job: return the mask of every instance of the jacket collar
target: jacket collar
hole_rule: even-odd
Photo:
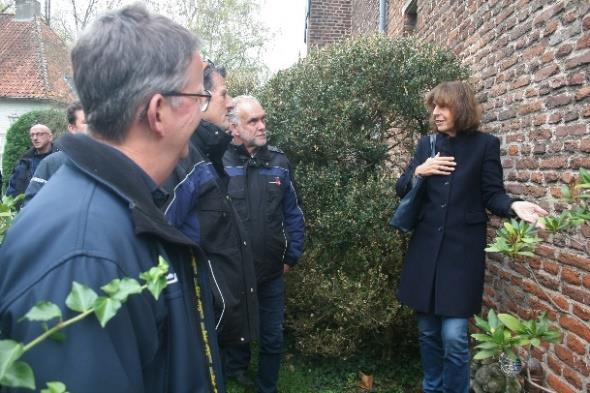
[[[166,221],[165,217],[156,204],[154,199],[160,191],[151,178],[138,166],[122,153],[112,147],[84,135],[65,135],[61,141],[62,148],[71,160],[71,163],[81,171],[116,194],[128,203],[135,229],[135,234],[151,234],[173,243],[191,246],[196,245],[174,227]]]
[[[232,153],[238,157],[242,161],[248,161],[250,165],[259,166],[255,163],[263,163],[270,162],[271,158],[267,145],[260,147],[252,157],[242,143],[242,145],[230,144],[229,149]]]

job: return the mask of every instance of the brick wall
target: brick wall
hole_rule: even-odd
[[[484,109],[483,130],[497,135],[502,140],[502,160],[507,189],[512,195],[537,202],[553,212],[559,212],[561,208],[554,198],[559,197],[559,186],[570,182],[580,167],[590,168],[590,2],[586,0],[418,0],[415,35],[420,41],[438,44],[449,49],[471,67],[478,98]],[[543,363],[546,384],[559,393],[590,392],[590,257],[586,248],[590,240],[590,225],[571,237],[561,236],[545,236],[546,240],[529,262],[545,289],[561,307],[568,308],[569,314],[557,313],[522,265],[496,256],[489,257],[484,298],[486,306],[516,313],[525,318],[540,310],[547,310],[553,320],[564,332],[563,342],[533,353]],[[392,37],[406,34],[407,18],[400,12],[406,0],[389,0],[387,32]],[[492,237],[500,220],[493,219],[489,232]]]
[[[307,33],[307,43],[308,49],[315,47],[322,47],[331,43],[336,42],[351,36],[351,9],[352,7],[351,0],[312,0],[310,5]]]
[[[352,0],[352,37],[374,33],[379,31],[379,0]]]
[[[536,201],[553,212],[560,209],[554,198],[559,196],[559,187],[569,182],[580,167],[590,168],[590,4],[587,0],[564,1],[531,0],[509,1],[475,1],[459,2],[448,0],[432,2],[418,2],[418,22],[416,35],[420,40],[442,44],[458,55],[472,70],[478,97],[484,108],[483,130],[497,135],[502,141],[502,158],[507,189],[512,195]],[[590,257],[584,248],[590,240],[590,227],[586,227],[571,239],[565,237],[547,238],[547,242],[539,249],[537,257],[528,262],[535,271],[540,282],[559,305],[569,310],[570,315],[556,312],[521,263],[513,262],[494,256],[489,259],[484,300],[485,304],[529,318],[537,311],[546,310],[564,333],[563,343],[534,353],[544,365],[547,385],[559,392],[590,392]],[[495,233],[492,226],[490,236]]]

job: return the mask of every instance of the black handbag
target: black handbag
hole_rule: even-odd
[[[419,176],[412,188],[401,200],[396,210],[390,219],[389,224],[394,228],[406,233],[412,231],[416,225],[418,220],[418,215],[420,211],[422,203],[424,190],[424,181],[423,177]],[[431,134],[430,139],[431,157],[435,157],[435,152],[436,134]]]

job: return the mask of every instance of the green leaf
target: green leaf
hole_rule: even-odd
[[[530,341],[531,345],[535,347],[539,347],[541,344],[541,340],[538,338],[532,338]]]
[[[514,332],[518,332],[522,330],[523,326],[520,320],[512,315],[508,314],[504,314],[500,313],[502,314],[498,314],[498,317],[502,323],[512,331]]]
[[[28,311],[26,315],[22,317],[19,321],[25,320],[34,321],[49,321],[58,317],[61,321],[62,315],[60,308],[56,304],[46,301],[40,301]]]
[[[146,272],[141,273],[139,277],[146,282],[148,290],[149,290],[157,301],[162,291],[166,288],[167,284],[166,275],[168,271],[169,266],[166,260],[161,256],[159,256],[159,262],[157,266],[153,267]]]
[[[105,297],[98,297],[95,303],[94,308],[95,308],[94,312],[101,326],[104,328],[110,319],[114,317],[123,304],[120,301],[113,299]]]
[[[93,307],[98,296],[92,289],[75,281],[72,284],[72,288],[66,299],[66,306],[70,309],[74,311],[83,312],[87,311]]]
[[[485,334],[481,334],[475,333],[470,335],[472,336],[471,337],[476,340],[480,342],[488,342],[493,341],[493,338]]]
[[[491,330],[495,330],[498,328],[499,322],[495,312],[493,309],[490,309],[487,316],[489,325]]]
[[[490,331],[490,327],[487,321],[476,315],[474,316],[475,320],[476,326],[487,332]]]
[[[124,302],[126,301],[129,295],[141,293],[142,289],[140,283],[134,279],[130,278],[125,278],[121,279],[116,279],[105,285],[100,288],[112,298],[119,301]]]
[[[47,388],[41,390],[41,393],[68,393],[66,390],[66,385],[61,382],[56,381],[52,381],[47,383]]]
[[[11,340],[0,340],[0,380],[2,380],[10,367],[12,367],[12,364],[22,356],[23,352],[23,345],[15,341]]]
[[[16,361],[7,369],[2,379],[0,379],[0,385],[11,387],[18,387],[27,388],[33,390],[35,389],[35,381],[33,372],[30,366],[26,363],[22,361]]]
[[[485,350],[489,350],[498,348],[498,344],[497,344],[493,342],[484,342],[482,343],[477,345],[476,348]]]
[[[481,360],[493,357],[496,355],[496,351],[484,350],[480,351],[478,351],[474,356],[473,358],[476,360]]]

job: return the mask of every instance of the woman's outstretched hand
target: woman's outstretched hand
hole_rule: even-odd
[[[544,228],[544,226],[540,221],[539,223],[539,218],[547,215],[549,213],[536,204],[530,202],[524,201],[516,201],[512,203],[511,208],[517,215],[521,219],[530,223],[532,223],[541,228]]]
[[[454,157],[449,157],[447,156],[441,157],[438,152],[434,157],[429,157],[425,162],[420,165],[416,167],[414,174],[416,176],[449,175],[455,170],[456,162],[454,161]]]

